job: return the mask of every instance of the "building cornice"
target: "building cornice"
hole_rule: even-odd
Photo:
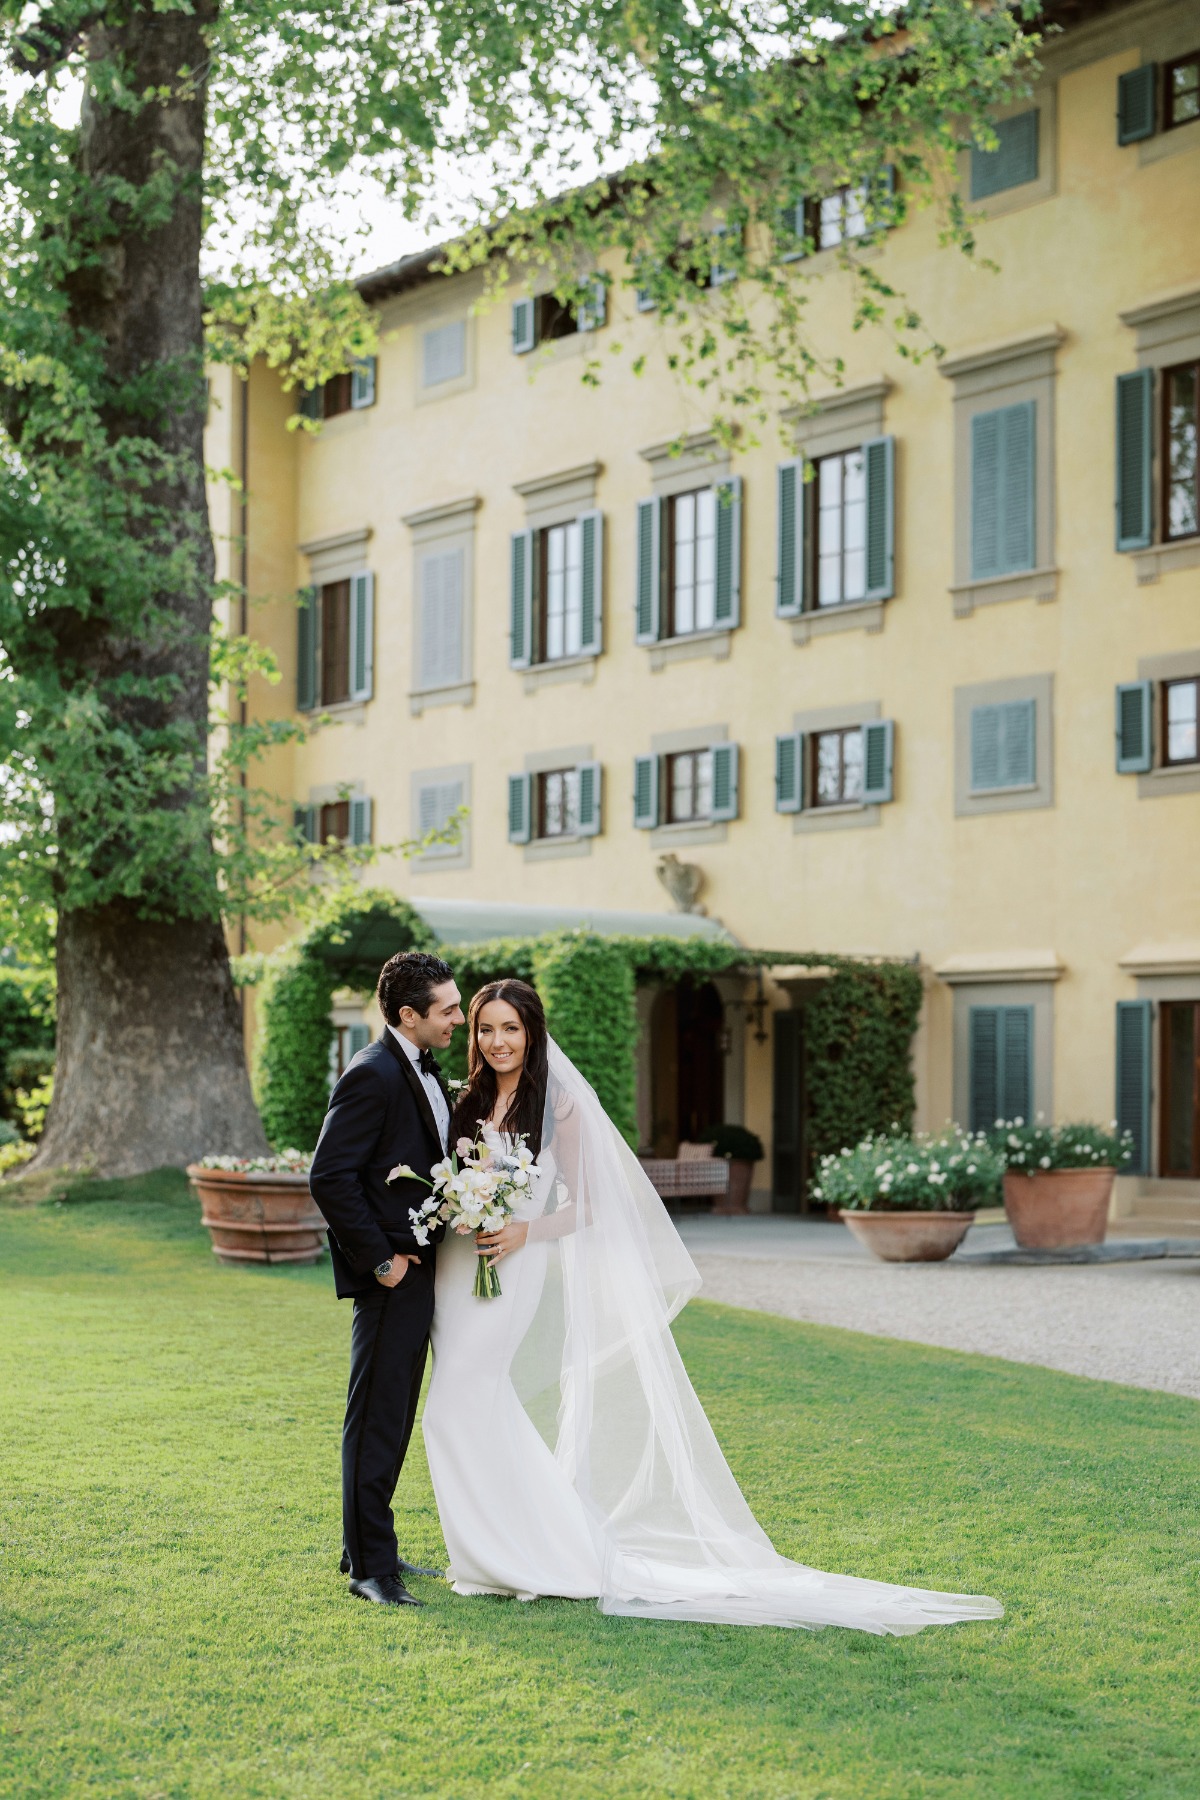
[[[957,379],[980,370],[1022,358],[1056,351],[1066,339],[1067,332],[1059,324],[1049,324],[1031,331],[944,357],[937,364],[939,373],[948,379]]]
[[[960,953],[947,958],[935,966],[933,972],[942,981],[951,986],[972,984],[1012,982],[1055,982],[1065,973],[1065,965],[1054,950],[1014,950],[994,952]]]

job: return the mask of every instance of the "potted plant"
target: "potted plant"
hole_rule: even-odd
[[[736,1124],[721,1124],[707,1134],[705,1140],[713,1144],[715,1155],[729,1162],[729,1182],[725,1205],[712,1207],[714,1212],[741,1215],[748,1213],[748,1200],[752,1182],[754,1164],[764,1157],[764,1147],[757,1135],[743,1126]]]
[[[1104,1242],[1115,1174],[1133,1158],[1133,1138],[1129,1132],[1119,1133],[1115,1121],[1107,1128],[1088,1123],[1048,1125],[1040,1120],[1029,1126],[1020,1117],[1010,1122],[998,1121],[991,1142],[1005,1163],[1003,1194],[1005,1210],[1018,1245],[1030,1249],[1059,1249]]]
[[[985,1134],[970,1135],[955,1126],[937,1135],[877,1135],[821,1159],[812,1195],[836,1211],[853,1235],[881,1259],[891,1261],[946,1260],[961,1243],[978,1208],[996,1203],[1004,1162]]]
[[[327,1227],[309,1195],[308,1174],[312,1156],[295,1150],[286,1150],[270,1157],[240,1158],[213,1155],[187,1167],[187,1174],[202,1207],[202,1222],[211,1235],[213,1252],[224,1264],[314,1264],[324,1255]]]

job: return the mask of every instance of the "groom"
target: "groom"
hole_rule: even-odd
[[[386,1025],[383,1036],[356,1055],[334,1087],[310,1171],[310,1193],[328,1223],[337,1296],[353,1298],[350,1381],[342,1444],[344,1571],[351,1573],[350,1592],[376,1604],[420,1606],[404,1585],[401,1572],[424,1573],[399,1557],[391,1504],[414,1422],[427,1355],[434,1300],[434,1248],[418,1249],[408,1211],[426,1197],[429,1189],[410,1179],[387,1186],[387,1173],[401,1162],[424,1174],[446,1154],[451,1108],[433,1052],[447,1047],[464,1017],[452,970],[427,952],[403,952],[388,959],[379,976],[377,996]]]

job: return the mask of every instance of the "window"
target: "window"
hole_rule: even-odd
[[[810,778],[814,807],[823,807],[861,804],[863,796],[863,732],[861,726],[843,729],[822,731],[811,734],[812,768]]]
[[[970,714],[970,790],[974,794],[1034,786],[1035,781],[1036,702],[1030,699],[974,707]]]
[[[459,319],[426,331],[421,336],[421,384],[423,388],[431,388],[462,377],[466,372],[467,326],[465,320]]]
[[[976,412],[971,419],[971,574],[973,580],[985,580],[1034,568],[1036,559],[1036,509],[1035,464],[1036,401]]]
[[[445,831],[451,820],[464,804],[464,784],[460,778],[422,784],[417,790],[417,827],[419,836],[424,840],[432,834]],[[424,846],[421,857],[458,857],[462,853],[461,837],[452,841],[433,842]]]
[[[531,296],[514,301],[512,309],[512,348],[515,354],[525,354],[542,344],[582,332],[590,332],[605,325],[607,308],[607,284],[598,278],[586,286],[586,296],[565,304],[554,293]]]
[[[541,650],[540,661],[552,661],[581,654],[582,644],[583,568],[581,522],[577,519],[567,524],[550,527],[538,533],[540,558],[538,641]]]
[[[303,416],[316,420],[327,419],[350,410],[358,410],[375,403],[377,359],[373,357],[365,357],[357,360],[351,369],[335,375],[319,387],[306,390],[302,396],[300,409]]]
[[[544,839],[571,837],[579,832],[579,768],[569,768],[541,773],[537,777],[537,837]]]
[[[1164,395],[1164,509],[1163,536],[1167,540],[1193,535],[1200,531],[1200,462],[1198,458],[1198,424],[1200,420],[1200,361],[1165,369],[1163,377]]]
[[[1200,50],[1167,64],[1165,71],[1165,114],[1164,129],[1170,129],[1200,119]]]
[[[370,1030],[366,1024],[335,1025],[330,1046],[329,1073],[331,1087],[336,1083],[354,1057],[371,1043]]]
[[[706,821],[711,817],[713,800],[713,751],[707,750],[675,753],[667,758],[667,819],[669,823]]]
[[[1163,736],[1163,764],[1169,766],[1200,762],[1200,734],[1197,727],[1200,722],[1200,678],[1165,681],[1162,685]]]
[[[805,203],[805,233],[817,250],[831,248],[864,235],[869,230],[867,215],[868,191],[866,183],[841,186],[832,193]]]
[[[867,588],[866,553],[867,490],[864,455],[861,448],[820,459],[816,466],[817,529],[813,539],[816,559],[816,591],[818,608],[864,599]]]
[[[675,496],[668,502],[669,520],[669,566],[668,593],[670,608],[667,635],[674,637],[714,628],[716,618],[716,523],[718,498],[715,488],[703,488]]]
[[[970,157],[970,200],[975,202],[1000,192],[1035,181],[1039,171],[1039,113],[1037,107],[993,124],[997,142],[995,150],[985,150],[977,145],[972,146]]]
[[[1200,1001],[1163,1002],[1161,1006],[1161,1074],[1162,1096],[1160,1131],[1160,1174],[1165,1177],[1200,1177]]]
[[[457,685],[463,681],[464,549],[458,546],[451,549],[427,552],[419,557],[420,589],[418,687],[422,691]]]
[[[320,593],[320,704],[327,705],[348,701],[350,697],[350,632],[351,584],[349,579],[324,585]]]
[[[990,1132],[998,1120],[1031,1122],[1034,1109],[1034,1006],[1004,1006],[970,1006],[968,1016],[969,1094],[969,1130]]]

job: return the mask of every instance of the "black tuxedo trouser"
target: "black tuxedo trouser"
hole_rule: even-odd
[[[396,1288],[384,1288],[355,1299],[352,1325],[350,1381],[342,1442],[343,1528],[353,1576],[362,1579],[396,1573],[399,1557],[391,1504],[415,1420],[428,1351],[434,1294],[434,1270],[425,1263],[409,1265],[409,1272]]]

